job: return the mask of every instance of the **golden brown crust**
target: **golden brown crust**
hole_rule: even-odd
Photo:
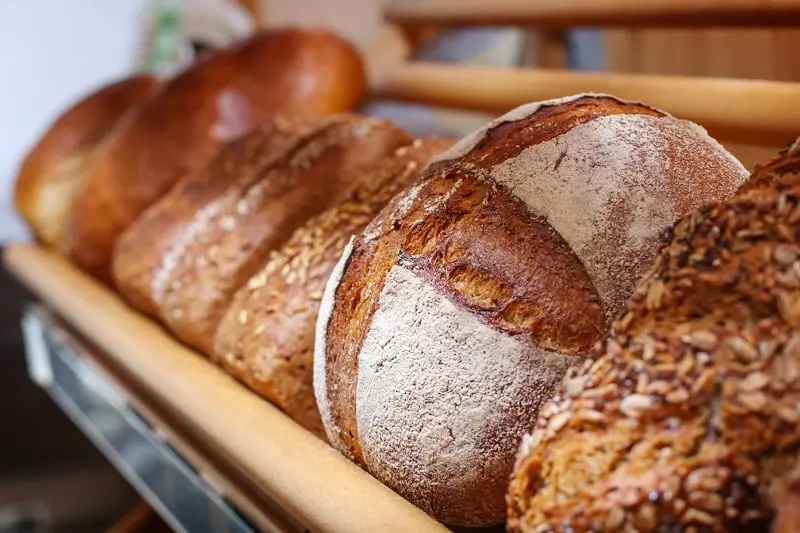
[[[215,52],[174,78],[129,121],[120,128],[112,142],[105,143],[90,167],[72,212],[68,238],[71,258],[81,267],[104,281],[109,281],[111,251],[118,237],[142,211],[166,193],[181,177],[204,164],[222,144],[245,133],[276,113],[296,108],[311,114],[325,114],[345,111],[358,103],[364,94],[363,66],[357,53],[349,44],[332,34],[319,30],[286,28],[265,31],[235,46]]]
[[[213,354],[213,336],[235,292],[263,265],[271,251],[281,246],[295,230],[310,218],[346,199],[376,164],[410,139],[406,133],[385,120],[349,115],[339,115],[327,119],[264,169],[245,187],[228,191],[209,204],[214,216],[204,216],[199,212],[190,211],[183,214],[193,219],[183,230],[171,235],[172,249],[163,257],[153,285],[153,297],[158,306],[158,316],[178,337],[208,355]]]
[[[741,165],[698,126],[665,115],[644,105],[623,102],[611,97],[588,95],[521,107],[463,140],[432,163],[416,186],[397,197],[355,240],[342,273],[326,292],[334,302],[330,319],[317,330],[326,340],[323,361],[324,373],[315,386],[330,442],[389,486],[441,520],[460,525],[483,525],[497,522],[504,514],[502,481],[512,470],[513,446],[502,446],[532,428],[540,404],[548,399],[568,366],[589,350],[627,299],[637,278],[657,250],[660,233],[691,206],[731,195],[746,177]],[[511,386],[513,379],[523,375],[528,388]],[[421,305],[402,305],[405,300],[417,298]],[[508,340],[507,351],[495,349]],[[478,377],[467,369],[482,368]]]
[[[746,188],[731,200],[685,216],[676,226],[671,241],[663,248],[629,304],[629,311],[614,324],[612,334],[595,348],[595,359],[566,379],[562,391],[542,413],[535,435],[522,446],[509,492],[509,531],[765,531],[786,484],[785,477],[797,460],[800,447],[800,338],[797,334],[800,279],[798,153],[791,152],[758,169]]]
[[[572,354],[587,350],[606,328],[605,314],[595,291],[579,260],[559,235],[542,220],[532,219],[523,203],[510,196],[507,190],[481,178],[475,174],[520,153],[525,147],[552,139],[578,125],[609,114],[632,112],[659,115],[648,108],[604,98],[590,98],[568,106],[545,107],[529,117],[492,128],[484,139],[460,159],[431,164],[413,198],[397,197],[354,243],[353,253],[335,295],[336,301],[357,302],[353,308],[335,307],[328,328],[328,390],[333,418],[347,448],[346,453],[358,462],[362,462],[356,427],[355,404],[358,357],[387,274],[401,254],[414,257],[419,273],[472,312],[476,312],[495,327],[550,349],[557,348]]]
[[[101,140],[114,126],[124,114],[151,97],[158,85],[156,78],[142,75],[132,77],[107,85],[83,98],[58,117],[27,155],[23,162],[16,182],[15,197],[16,208],[29,225],[38,239],[48,246],[63,250],[64,226],[69,206],[78,188],[87,159]]]
[[[356,240],[348,267],[336,292],[336,301],[354,302],[354,309],[336,305],[328,327],[328,389],[334,424],[339,428],[351,456],[357,461],[361,460],[355,413],[355,391],[359,355],[387,273],[402,255],[411,259],[418,273],[451,296],[454,302],[479,315],[495,327],[519,338],[550,348],[561,345],[566,353],[579,353],[588,349],[604,329],[605,317],[597,296],[579,262],[560,237],[539,221],[530,218],[522,205],[505,191],[454,170],[425,176],[414,199],[409,202],[402,194],[396,198]],[[434,213],[429,206],[439,206]]]
[[[113,253],[112,270],[115,284],[124,297],[137,309],[157,318],[166,284],[174,280],[170,273],[179,256],[185,254],[188,246],[201,237],[208,225],[219,221],[224,209],[231,210],[245,195],[249,187],[263,177],[263,173],[293,146],[319,126],[316,120],[290,115],[268,121],[244,136],[225,145],[209,164],[181,180],[168,194],[144,212],[121,236]]]
[[[393,157],[379,163],[374,171],[366,173],[345,201],[306,222],[281,248],[272,252],[266,265],[239,290],[218,329],[215,339],[215,358],[230,373],[281,408],[302,425],[320,436],[324,436],[312,388],[314,328],[325,283],[350,236],[361,231],[377,212],[400,190],[411,183],[428,160],[452,144],[446,141],[429,140],[398,148]]]

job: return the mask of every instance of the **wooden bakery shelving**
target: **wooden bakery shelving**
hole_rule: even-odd
[[[262,399],[247,390],[199,355],[175,341],[156,324],[128,308],[116,295],[87,277],[64,260],[34,245],[16,245],[5,248],[4,259],[6,268],[60,318],[61,326],[46,312],[32,311],[26,320],[32,376],[46,387],[74,419],[155,507],[180,531],[252,531],[249,521],[265,531],[375,532],[386,531],[415,533],[444,532],[448,530],[378,482]],[[106,431],[98,426],[100,419],[106,424]],[[179,487],[195,494],[180,493]]]
[[[526,26],[551,29],[586,26],[661,27],[721,26],[796,26],[800,21],[800,3],[796,0],[570,0],[547,1],[515,0],[495,0],[488,2],[481,0],[391,0],[385,4],[384,13],[387,20],[403,25],[432,24],[443,26],[466,25],[493,25]]]

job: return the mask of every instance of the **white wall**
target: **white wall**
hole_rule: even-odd
[[[0,0],[0,244],[27,234],[17,219],[12,206],[13,184],[19,164],[29,148],[65,107],[98,85],[123,76],[133,69],[140,29],[142,0]]]

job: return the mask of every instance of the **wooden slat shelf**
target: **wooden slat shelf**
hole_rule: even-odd
[[[90,279],[61,258],[34,245],[10,245],[4,251],[5,267],[21,282],[57,313],[59,317],[103,354],[123,376],[155,403],[162,418],[176,421],[182,436],[213,455],[212,460],[247,480],[250,487],[263,493],[263,499],[273,502],[311,531],[349,533],[386,531],[416,533],[444,533],[450,531],[374,479],[317,438],[300,427],[278,410],[230,378],[206,359],[172,339],[159,326],[130,309],[113,293]]]
[[[389,21],[403,25],[432,24],[440,26],[467,25],[504,25],[546,28],[589,27],[646,27],[795,26],[800,25],[800,2],[795,0],[533,0],[391,0],[385,5],[384,16]]]
[[[609,93],[622,98],[641,101],[677,116],[699,123],[720,140],[763,146],[783,146],[800,134],[800,83],[668,76],[611,74],[523,68],[514,69],[418,62],[408,62],[377,69],[373,78],[372,94],[376,97],[450,108],[501,114],[523,103],[585,92]]]

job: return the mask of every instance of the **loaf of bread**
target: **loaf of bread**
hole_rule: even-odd
[[[780,158],[757,170],[747,188],[726,203],[712,205],[683,217],[637,289],[626,310],[588,362],[568,376],[558,396],[543,410],[535,432],[524,440],[509,490],[509,532],[707,531],[768,531],[777,505],[792,495],[790,489],[800,454],[800,150],[795,145]]]
[[[380,162],[411,139],[407,133],[385,120],[351,115],[338,115],[324,120],[268,165],[238,181],[225,174],[220,179],[202,174],[165,199],[170,205],[157,205],[132,227],[120,242],[114,261],[117,281],[125,294],[158,317],[180,339],[208,355],[212,355],[214,333],[235,292],[264,264],[270,252],[277,249],[307,220],[348,199]],[[187,188],[195,198],[192,208],[178,211],[171,206],[187,198]],[[134,265],[140,255],[151,258],[143,270]],[[157,227],[163,235],[154,247],[152,236]],[[251,152],[253,158],[267,159],[263,149]],[[226,174],[226,161],[213,164]],[[239,144],[247,151],[247,140]],[[127,275],[146,272],[129,279]]]
[[[533,428],[540,406],[550,399],[565,372],[592,346],[620,310],[657,250],[659,237],[679,216],[705,203],[729,197],[747,178],[744,168],[700,127],[643,105],[601,95],[582,95],[520,107],[469,136],[433,161],[417,184],[395,198],[347,249],[329,280],[319,311],[313,384],[324,426],[331,444],[423,510],[449,524],[475,526],[501,522],[505,515],[505,491],[520,438]]]
[[[350,196],[341,203],[310,219],[292,234],[282,247],[273,251],[264,267],[237,292],[216,333],[214,348],[214,357],[228,372],[279,407],[300,424],[319,435],[324,435],[312,388],[314,330],[320,301],[327,280],[349,238],[360,232],[381,208],[399,191],[412,183],[430,158],[446,149],[453,143],[442,140],[417,141],[396,150],[393,156],[377,162],[373,171],[365,173],[351,189]]]
[[[238,205],[245,207],[247,191],[261,179],[268,168],[315,128],[316,120],[287,114],[265,122],[257,128],[222,147],[209,163],[183,178],[160,200],[146,210],[119,238],[112,257],[112,273],[116,287],[135,308],[158,319],[169,284],[177,281],[170,273],[185,256],[190,246],[197,246],[197,239],[204,239],[210,224],[219,225],[222,213],[236,212]]]
[[[16,207],[39,241],[60,252],[65,250],[64,233],[69,210],[82,180],[84,168],[101,141],[113,128],[123,115],[152,96],[158,84],[155,78],[143,75],[128,78],[103,87],[82,99],[57,118],[26,156],[20,168],[16,183],[15,198]]]
[[[204,164],[225,143],[252,129],[281,110],[301,109],[308,114],[337,113],[351,108],[359,102],[365,91],[363,64],[357,52],[348,43],[327,32],[287,28],[265,31],[239,44],[210,54],[169,82],[116,132],[112,142],[105,143],[90,165],[72,210],[67,238],[70,255],[75,263],[103,281],[110,281],[110,257],[118,237],[145,209],[161,197],[183,176]]]

